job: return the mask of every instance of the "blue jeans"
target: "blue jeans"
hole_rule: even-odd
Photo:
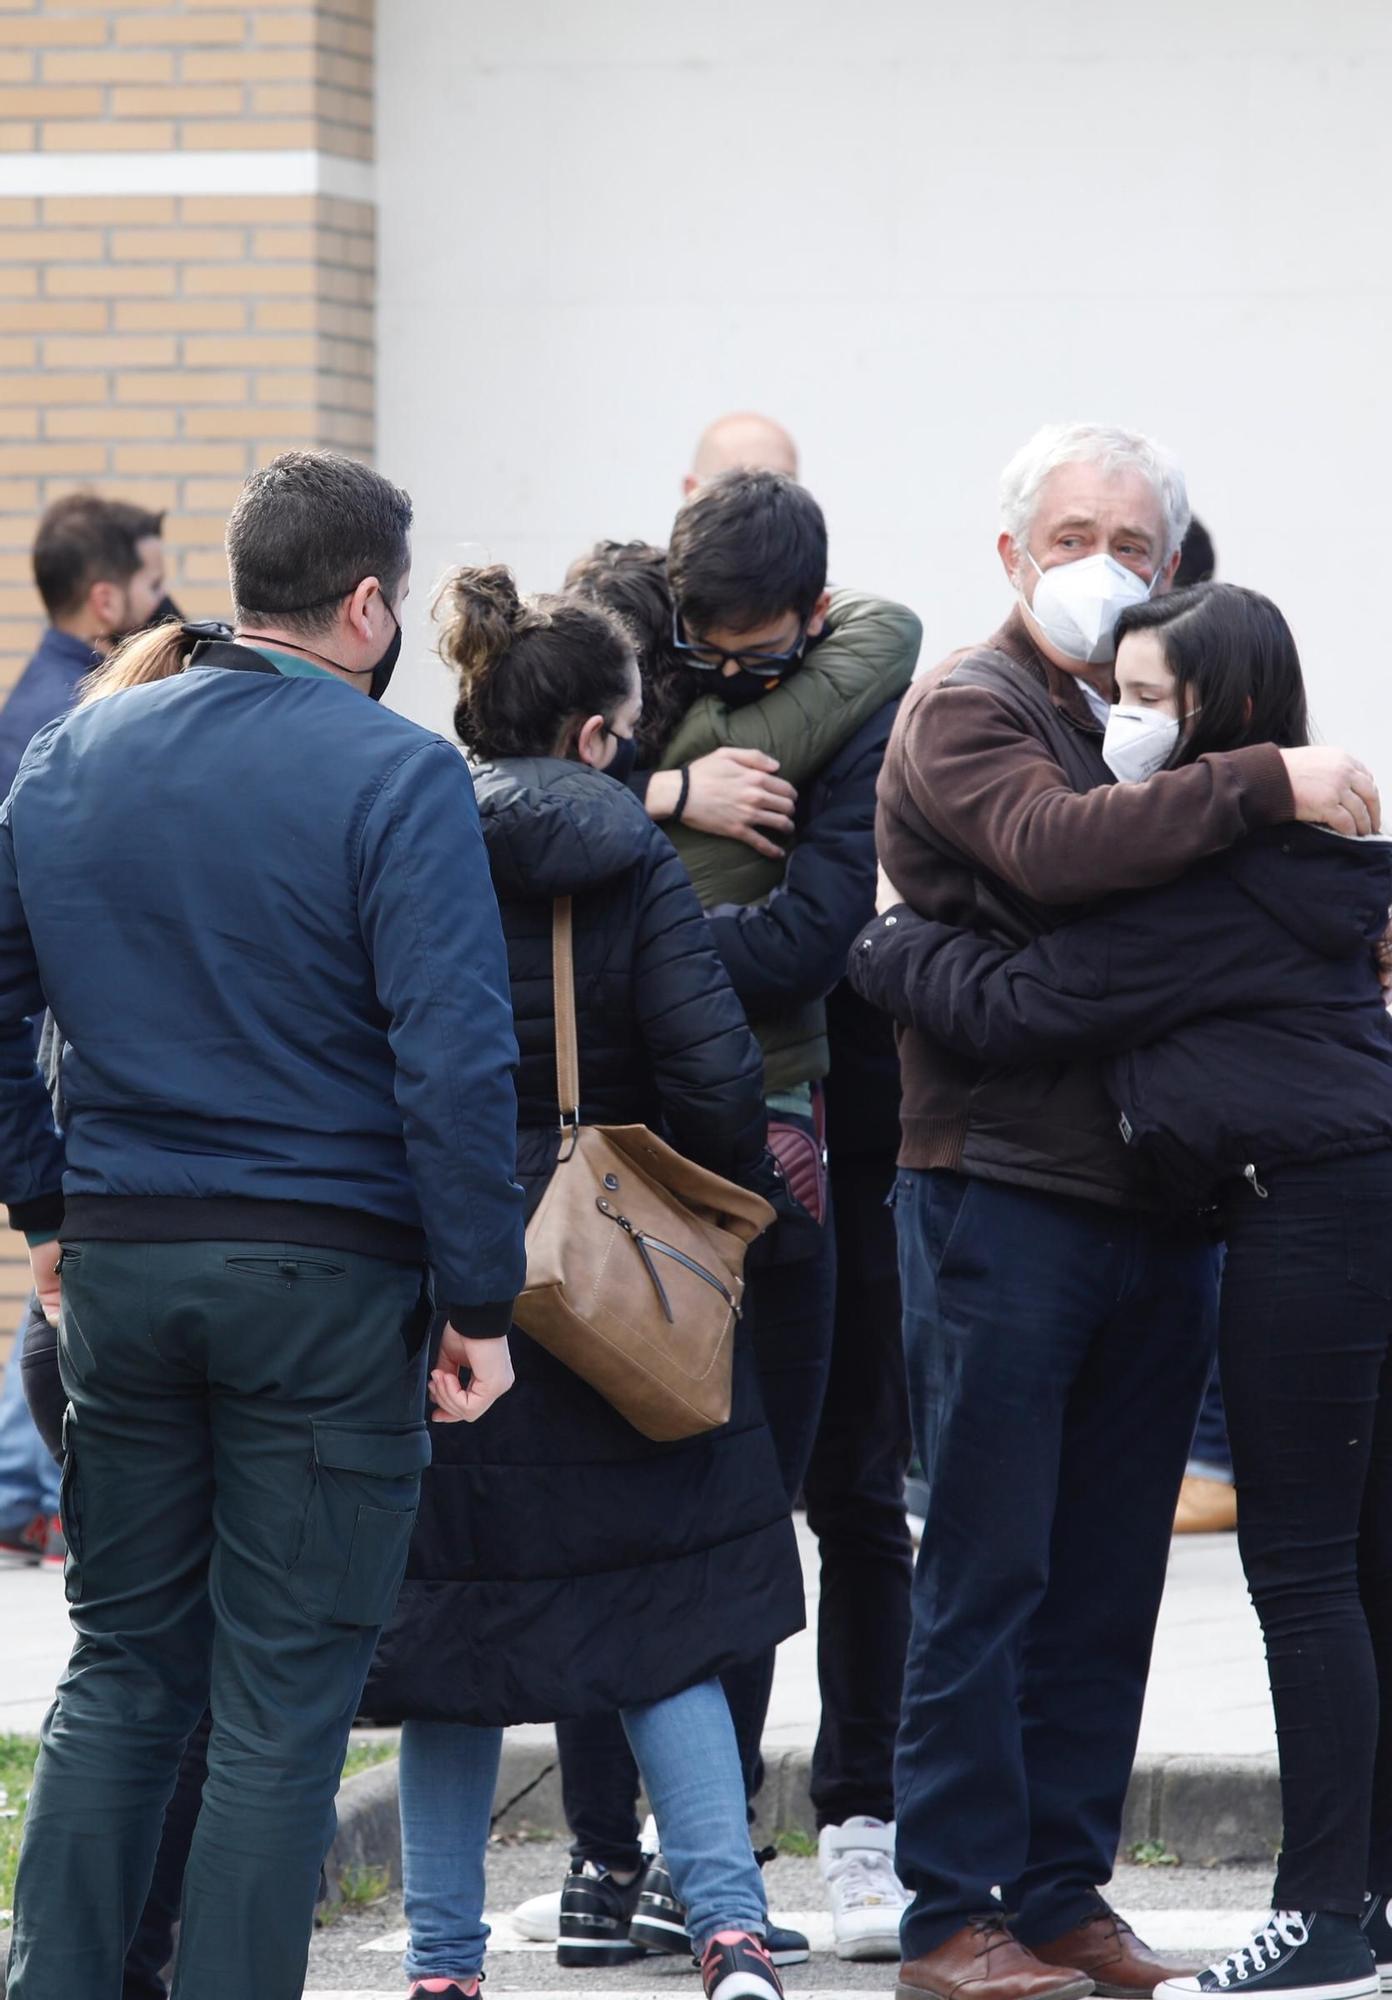
[[[1233,1458],[1228,1436],[1225,1408],[1219,1375],[1215,1366],[1205,1393],[1190,1453],[1188,1468],[1190,1473],[1229,1484],[1233,1483]]]
[[[930,1492],[913,1593],[913,1624],[896,1761],[898,1872],[915,1898],[902,1927],[907,1959],[932,1951],[976,1914],[997,1911],[996,1884],[1025,1945],[1050,1943],[1091,1913],[1115,1863],[1180,1480],[1213,1355],[1218,1298],[1218,1250],[1191,1226],[946,1172],[901,1173],[895,1190],[913,1434]]]
[[[9,1531],[26,1525],[38,1514],[52,1515],[58,1512],[60,1473],[36,1429],[23,1394],[21,1356],[31,1309],[26,1308],[0,1387],[0,1530]]]
[[[623,1711],[623,1723],[660,1828],[662,1845],[698,1956],[715,1932],[730,1929],[763,1934],[768,1920],[762,1878],[751,1850],[740,1761],[725,1696],[718,1682],[709,1681],[662,1701]],[[405,1906],[411,1936],[404,1962],[407,1978],[472,1978],[482,1969],[489,1930],[484,1922],[485,1858],[501,1749],[502,1730],[459,1723],[408,1721],[402,1726],[399,1779]]]

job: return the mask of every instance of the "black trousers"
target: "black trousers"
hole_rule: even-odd
[[[1244,1193],[1232,1203],[1220,1322],[1221,1371],[1238,1492],[1240,1549],[1267,1648],[1280,1757],[1284,1837],[1274,1894],[1277,1907],[1357,1914],[1365,1890],[1392,1893],[1392,1150],[1262,1176],[1267,1200]]]
[[[801,1493],[818,1430],[831,1360],[835,1299],[837,1239],[830,1223],[820,1232],[815,1254],[790,1264],[750,1266],[746,1302],[763,1400],[790,1508]],[[638,1867],[637,1769],[617,1714],[567,1720],[557,1725],[564,1805],[576,1859],[592,1859],[622,1871]],[[764,1779],[761,1746],[773,1678],[774,1656],[770,1650],[741,1664],[722,1677],[739,1745],[748,1799],[756,1797]]]
[[[804,1486],[808,1524],[819,1544],[821,1584],[817,1647],[821,1721],[812,1763],[811,1796],[819,1828],[863,1814],[891,1821],[894,1815],[893,1764],[909,1633],[913,1557],[904,1504],[904,1485],[911,1445],[892,1194],[896,1167],[893,1153],[831,1162],[837,1258],[835,1328],[827,1395]]]
[[[206,1778],[211,1714],[206,1712],[185,1746],[173,1792],[165,1809],[164,1824],[149,1893],[125,1961],[121,2000],[166,2000],[167,1989],[163,1974],[172,1957],[185,1871]],[[41,1438],[56,1460],[62,1457],[62,1427],[66,1401],[59,1370],[57,1329],[45,1318],[36,1298],[31,1298],[20,1358],[25,1396]]]

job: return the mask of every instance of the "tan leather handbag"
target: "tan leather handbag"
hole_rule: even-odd
[[[656,1441],[677,1441],[728,1422],[731,1410],[733,1342],[744,1290],[743,1268],[747,1247],[776,1217],[761,1197],[686,1159],[644,1126],[581,1126],[571,901],[561,897],[553,909],[553,947],[558,1095],[563,1148],[554,1175],[527,1229],[527,1281],[515,1309],[516,1322],[527,1334],[605,1397],[641,1434]]]

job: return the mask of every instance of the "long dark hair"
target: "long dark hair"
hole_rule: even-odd
[[[1273,602],[1259,592],[1232,584],[1210,582],[1162,595],[1125,610],[1115,627],[1118,648],[1129,634],[1154,631],[1176,680],[1176,713],[1194,715],[1190,729],[1182,736],[1170,764],[1174,768],[1192,763],[1204,755],[1263,742],[1294,749],[1310,741],[1307,698],[1298,651],[1287,621]]]
[[[507,567],[458,567],[446,577],[435,599],[440,655],[458,676],[459,696],[454,715],[455,730],[467,750],[481,759],[571,754],[577,726],[596,713],[610,721],[632,692],[636,665],[633,639],[620,620],[600,607],[571,595],[522,596]]]
[[[665,550],[640,541],[601,540],[571,564],[565,578],[568,589],[619,616],[635,637],[643,689],[643,710],[636,733],[642,765],[657,767],[674,733],[696,699],[711,691],[712,677],[686,665],[673,650],[673,598],[667,575]]]

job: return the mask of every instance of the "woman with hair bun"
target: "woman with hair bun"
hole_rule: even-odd
[[[657,1818],[709,1993],[778,2000],[780,1983],[762,1942],[768,1914],[749,1836],[739,1755],[719,1675],[802,1627],[803,1589],[793,1530],[746,1343],[737,1340],[732,1419],[720,1429],[676,1444],[652,1444],[592,1389],[514,1327],[517,1391],[481,1425],[437,1423],[406,1583],[363,1699],[366,1713],[403,1721],[400,1788],[411,1991],[475,1994],[485,1952],[484,1864],[503,1725],[620,1710]],[[583,1121],[651,1125],[687,1157],[768,1196],[779,1186],[767,1149],[761,1060],[680,860],[621,779],[631,765],[642,697],[631,636],[612,614],[570,596],[523,598],[504,567],[456,569],[437,598],[441,655],[459,678],[455,728],[470,758],[507,945],[520,1055],[518,1169],[533,1214],[558,1160],[552,902],[571,896]],[[642,1955],[626,1939],[639,1888],[592,1861],[565,1886],[579,1940],[569,1961],[602,1965]]]

